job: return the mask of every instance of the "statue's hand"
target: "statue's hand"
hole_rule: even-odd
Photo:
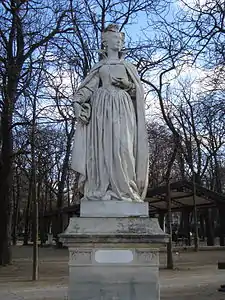
[[[91,107],[89,103],[84,103],[80,104],[77,102],[75,102],[74,105],[74,109],[75,117],[82,123],[86,125],[87,125],[90,119],[91,115]]]
[[[82,108],[81,104],[77,103],[79,102],[74,102],[74,106],[73,104],[74,109],[74,113],[76,118],[79,119],[81,112]]]
[[[122,89],[128,90],[132,87],[132,83],[128,80],[124,78],[113,77],[112,80],[112,84]]]
[[[81,110],[81,111],[79,119],[83,124],[87,125],[89,122],[91,115],[91,105],[88,103],[84,103],[83,105],[82,103]]]

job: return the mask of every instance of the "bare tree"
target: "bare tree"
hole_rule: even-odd
[[[13,137],[12,130],[14,126],[13,117],[16,102],[20,95],[27,78],[29,67],[29,59],[34,52],[38,51],[55,36],[64,30],[67,30],[65,9],[60,13],[57,1],[29,1],[13,0],[11,1],[2,1],[0,5],[0,60],[1,68],[0,72],[1,80],[1,135],[2,141],[0,157],[0,188],[1,192],[0,199],[0,218],[1,222],[0,231],[0,265],[8,264],[11,260],[10,248],[11,228],[11,193],[12,179],[13,147]],[[48,18],[43,18],[44,15],[48,15]]]

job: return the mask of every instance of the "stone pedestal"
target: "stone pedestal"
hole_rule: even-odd
[[[157,219],[148,217],[148,203],[128,203],[116,201],[104,202],[97,201],[90,203],[85,202],[81,203],[81,207],[80,218],[74,217],[70,219],[69,225],[65,232],[59,236],[63,244],[68,246],[69,250],[69,288],[68,295],[70,300],[156,300],[160,299],[158,270],[159,272],[159,244],[167,242],[167,236],[160,228]]]

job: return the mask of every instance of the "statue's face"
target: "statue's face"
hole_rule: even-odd
[[[109,49],[116,51],[120,51],[122,47],[122,39],[120,33],[116,32],[111,32],[108,34],[107,43],[108,49]]]

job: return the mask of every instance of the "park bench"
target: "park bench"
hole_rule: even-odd
[[[221,262],[218,262],[218,269],[221,270],[225,270],[225,261]],[[219,289],[218,290],[218,291],[223,292],[225,292],[225,284],[221,285]]]

